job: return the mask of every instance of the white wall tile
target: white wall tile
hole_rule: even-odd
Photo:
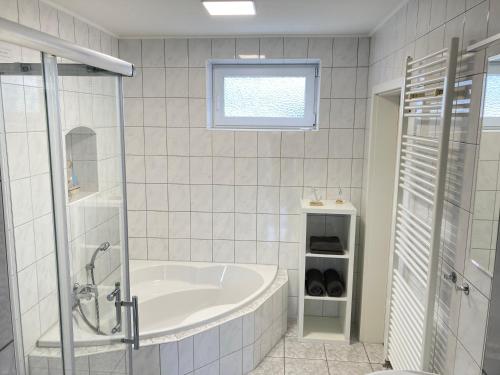
[[[198,239],[212,239],[212,214],[204,212],[191,212],[191,238]]]
[[[144,136],[145,142],[144,147],[146,155],[167,155],[167,130],[164,128],[144,127]]]
[[[34,306],[35,306],[38,301],[37,269],[37,264],[33,264],[27,267],[18,273],[19,296],[20,302],[20,309],[22,314],[26,312]]]
[[[188,43],[187,39],[165,39],[165,63],[166,67],[188,67]]]
[[[235,156],[240,157],[257,157],[257,132],[235,132],[235,141],[234,139],[235,149],[234,147]]]
[[[142,61],[141,40],[137,39],[119,39],[119,52],[120,58],[133,64],[138,67],[142,67]]]
[[[25,26],[38,30],[40,29],[39,6],[39,0],[18,0],[19,23]]]
[[[213,208],[212,204],[212,200],[213,190],[212,185],[190,185],[191,195],[190,197],[191,201],[191,208],[193,211],[204,212],[212,212]]]
[[[332,68],[332,89],[331,98],[355,98],[356,78],[356,68]]]
[[[214,240],[232,240],[235,236],[234,227],[235,229],[235,217],[233,213],[213,213],[213,236]],[[215,241],[214,242],[214,252],[215,250]]]
[[[165,84],[166,80],[165,75],[165,68],[142,68],[143,78],[143,91],[145,97],[165,97]]]
[[[184,261],[190,261],[190,239],[169,239],[169,260]]]
[[[204,128],[194,129],[190,129],[190,156],[212,156],[212,132]]]
[[[319,58],[321,61],[321,67],[332,67],[333,43],[333,38],[313,37],[315,38],[309,38],[308,45],[308,58]]]
[[[280,219],[279,215],[263,214],[257,214],[257,241],[279,241],[279,235]]]
[[[235,241],[235,263],[253,264],[257,263],[256,262],[256,241]]]
[[[188,97],[188,69],[184,68],[166,68],[165,78],[166,82],[166,91],[165,93],[166,97],[179,98],[183,98]]]
[[[236,42],[234,38],[216,38],[212,40],[212,58],[222,58],[235,59],[235,48],[236,50],[235,44]]]
[[[255,213],[257,209],[257,186],[235,186],[235,212],[244,213]]]
[[[235,186],[213,185],[213,204],[214,212],[230,212],[234,211],[235,203]]]
[[[142,47],[142,67],[163,67],[165,62],[164,41],[160,39],[147,39],[141,41]]]
[[[166,99],[167,111],[167,127],[189,127],[189,101],[186,99],[178,98]]]
[[[270,37],[266,38],[260,38],[260,54],[268,58],[284,58],[284,42],[283,38],[279,37]]]
[[[161,98],[145,98],[143,102],[144,110],[144,126],[161,127],[166,127],[166,103],[165,99]]]
[[[219,326],[198,334],[194,336],[194,368],[199,368],[204,366],[216,360],[219,356]]]
[[[367,67],[370,54],[369,38],[295,38],[254,38],[175,39],[134,41],[120,41],[120,56],[128,54],[145,71],[126,83],[126,125],[139,128],[128,131],[130,183],[137,184],[132,207],[142,229],[136,231],[134,241],[152,259],[160,259],[279,264],[293,270],[297,268],[299,199],[312,193],[309,185],[320,187],[320,193],[326,198],[326,186],[333,188],[344,186],[347,195],[351,194],[351,184],[361,185],[366,109],[366,85],[367,69],[359,71],[360,81],[357,85],[356,65]],[[206,131],[205,62],[210,57],[231,57],[240,54],[264,55],[268,58],[295,57],[321,58],[322,62],[322,97],[320,113],[321,131],[305,133]],[[145,209],[168,214],[166,229],[158,226],[159,219],[146,225]],[[142,240],[146,230],[164,236],[167,231],[169,240],[150,236],[146,245]],[[331,154],[342,158],[329,160],[329,138],[339,143]],[[296,308],[297,300],[293,295],[288,303]],[[354,156],[361,159],[354,164],[350,160]],[[143,196],[144,186],[146,191],[145,208]],[[339,102],[330,103],[332,96]],[[293,253],[290,261],[284,257]],[[163,240],[155,244],[149,240]],[[330,122],[335,131],[330,131]]]
[[[4,13],[4,18],[14,22],[18,22],[18,11],[17,0],[2,0],[1,4],[3,15]]]
[[[191,261],[205,261],[212,262],[212,241],[205,239],[196,239],[192,238],[191,241]]]
[[[189,67],[205,67],[207,59],[211,58],[211,51],[212,47],[211,44],[211,39],[189,39],[188,42],[189,64]]]
[[[256,240],[256,214],[235,213],[235,240]]]
[[[282,137],[281,156],[284,157],[296,158],[300,158],[304,157],[304,133],[300,132],[283,132]]]
[[[220,326],[220,357],[225,356],[238,350],[242,348],[243,338],[243,331],[242,333],[243,322],[242,318],[237,318],[239,319],[234,319]]]
[[[354,67],[357,65],[358,43],[358,38],[354,37],[336,37],[333,41],[333,67]]]
[[[236,38],[236,58],[240,58],[248,56],[259,55],[260,50],[259,39],[257,38]]]
[[[208,157],[190,157],[190,184],[212,184],[212,158]]]

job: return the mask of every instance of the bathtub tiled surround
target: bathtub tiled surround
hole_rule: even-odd
[[[180,332],[174,335],[141,340],[139,351],[133,351],[133,369],[135,374],[148,375],[222,374],[233,375],[249,374],[268,355],[273,347],[281,340],[287,329],[288,287],[288,277],[285,270],[279,270],[273,284],[257,300],[228,316],[198,327]],[[122,374],[126,373],[126,356],[121,345],[76,348],[78,375],[101,375],[105,373]],[[59,349],[46,349],[38,348],[29,356],[30,375],[46,375],[48,371],[60,369],[60,360],[54,359]]]
[[[239,37],[233,38],[119,40],[120,57],[137,65],[137,76],[124,82],[130,253],[133,259],[155,259],[272,264],[288,270],[290,279],[289,315],[295,318],[297,313],[299,224],[300,198],[313,197],[312,188],[317,188],[322,198],[335,199],[341,186],[345,198],[351,200],[359,209],[362,180],[368,71],[369,39],[353,37],[276,37],[262,38]],[[237,58],[241,55],[263,55],[267,58],[321,58],[321,75],[320,130],[316,132],[211,131],[206,129],[205,82],[205,61],[210,58]]]
[[[467,95],[472,101],[467,116],[453,118],[452,124],[443,225],[439,275],[440,282],[437,298],[438,309],[435,321],[435,335],[436,349],[433,361],[434,371],[441,374],[468,375],[479,375],[481,370],[490,293],[490,278],[470,262],[471,241],[475,240],[471,227],[473,218],[472,209],[476,159],[479,155],[478,132],[484,73],[485,51],[460,61],[457,73],[457,80],[462,85],[469,85]],[[373,34],[371,42],[369,88],[403,76],[404,59],[409,55],[418,58],[447,46],[452,37],[460,37],[460,55],[468,45],[499,32],[500,19],[498,1],[481,0],[477,1],[455,0],[410,0]],[[442,274],[454,271],[458,274],[458,285],[465,281],[471,285],[471,291],[469,296],[457,291],[454,285],[443,279]],[[500,53],[497,47],[488,53]]]

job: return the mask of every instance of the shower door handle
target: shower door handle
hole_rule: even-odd
[[[121,339],[123,343],[132,344],[134,350],[139,350],[139,321],[138,304],[138,300],[137,296],[133,296],[131,301],[121,301],[121,305],[126,307],[130,307],[132,310],[133,335],[132,339],[128,338]]]

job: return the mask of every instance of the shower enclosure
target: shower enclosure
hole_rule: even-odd
[[[38,366],[29,359],[40,349],[42,342],[61,349],[53,352],[53,361],[49,362],[50,372],[72,374],[78,371],[79,362],[75,355],[79,348],[100,343],[121,344],[118,355],[122,373],[131,372],[131,346],[138,348],[137,300],[130,297],[128,270],[127,228],[122,109],[122,76],[133,76],[133,66],[121,60],[74,45],[0,18],[0,163],[10,292],[16,360],[18,373],[28,373],[31,366]]]

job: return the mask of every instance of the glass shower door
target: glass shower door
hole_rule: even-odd
[[[137,298],[130,301],[123,135],[121,75],[131,76],[134,70],[132,64],[75,45],[0,17],[0,152],[1,186],[7,250],[8,273],[13,321],[13,337],[7,336],[5,342],[14,341],[18,374],[35,373],[131,373],[131,343],[138,349],[138,326],[131,332],[131,315],[137,321]],[[111,358],[91,357],[96,352],[109,354]],[[69,57],[79,61],[71,62],[62,57]],[[101,347],[90,351],[86,346]]]
[[[0,43],[0,163],[2,185],[3,209],[1,213],[5,221],[5,238],[7,250],[7,261],[10,290],[10,305],[13,317],[13,338],[18,373],[23,374],[29,372],[29,359],[32,352],[37,348],[40,337],[55,327],[59,327],[60,317],[58,308],[59,302],[53,207],[46,114],[46,107],[41,56],[40,52],[5,43]],[[61,357],[57,355],[52,359],[56,367],[61,367]],[[54,340],[55,346],[60,346],[60,338],[57,334]],[[0,330],[7,332],[8,327],[0,323]],[[8,302],[4,301],[3,309],[9,309]]]
[[[63,191],[54,191],[54,200],[64,205],[57,212],[66,212],[58,218],[65,218],[60,225],[66,228],[66,238],[59,238],[60,242],[66,244],[69,251],[69,278],[67,288],[71,291],[73,328],[72,338],[76,353],[80,347],[113,344],[115,352],[121,348],[122,355],[114,372],[127,372],[130,364],[130,342],[138,348],[138,334],[137,319],[134,320],[134,335],[130,331],[130,311],[137,318],[137,299],[130,303],[126,211],[121,89],[121,76],[93,67],[50,56],[44,56],[45,72],[56,71],[58,79],[52,85],[54,96],[50,94],[47,82],[48,108],[60,107],[60,113],[49,114],[49,122],[59,122],[59,132],[49,139],[52,145],[60,149],[57,171],[51,175],[59,187],[64,187]],[[57,159],[57,155],[52,155],[52,160]]]

